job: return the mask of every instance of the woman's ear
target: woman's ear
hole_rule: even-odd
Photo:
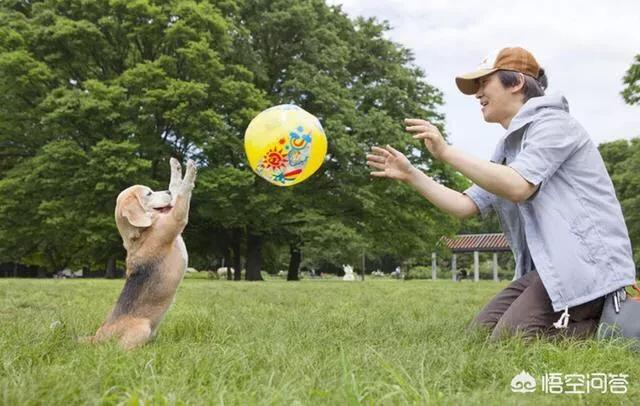
[[[136,193],[132,193],[123,201],[122,214],[132,226],[141,228],[145,228],[151,226],[152,222],[152,218],[151,213],[145,211]]]

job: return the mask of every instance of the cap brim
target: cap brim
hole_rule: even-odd
[[[457,76],[455,79],[458,89],[464,94],[468,95],[472,95],[476,93],[479,88],[479,84],[477,83],[477,79],[484,77],[497,71],[499,69],[496,68],[492,69],[483,69]]]

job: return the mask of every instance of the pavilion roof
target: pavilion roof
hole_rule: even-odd
[[[464,234],[453,237],[442,237],[441,241],[454,253],[472,252],[476,251],[483,252],[498,252],[511,251],[507,241],[503,233],[492,233],[490,234]]]

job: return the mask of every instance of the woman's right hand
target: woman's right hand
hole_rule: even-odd
[[[408,160],[405,155],[388,145],[384,148],[376,147],[372,147],[372,153],[367,155],[367,165],[371,168],[376,170],[371,172],[371,176],[380,177],[404,181],[407,181],[415,169],[415,168]]]

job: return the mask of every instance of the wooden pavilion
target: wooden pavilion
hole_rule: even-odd
[[[479,281],[479,252],[493,252],[493,281],[499,281],[498,274],[497,252],[510,252],[511,250],[503,233],[493,233],[491,234],[472,234],[460,235],[451,238],[447,237],[442,237],[440,243],[444,243],[453,253],[451,262],[452,274],[452,279],[456,281],[457,275],[457,255],[465,253],[473,253],[474,257],[474,281]],[[433,279],[435,279],[436,271],[436,254],[432,253],[432,261]]]

